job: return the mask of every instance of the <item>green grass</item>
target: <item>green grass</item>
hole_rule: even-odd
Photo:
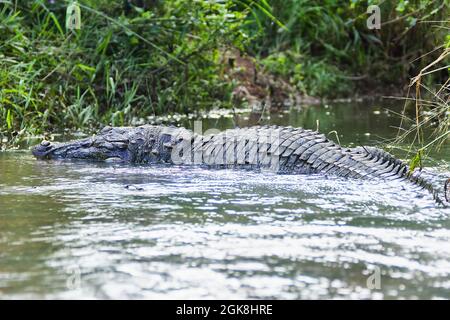
[[[411,141],[409,152],[413,151],[413,155],[410,162],[411,171],[418,167],[422,167],[422,160],[433,149],[439,150],[442,145],[450,140],[450,77],[442,86],[428,85],[426,80],[434,75],[433,74],[442,70],[450,70],[450,37],[445,47],[438,51],[442,52],[437,59],[421,70],[417,76],[412,79],[411,84],[411,89],[415,91],[415,97],[411,99],[406,100],[398,135],[394,144],[398,145],[406,141]],[[408,108],[415,108],[415,117],[408,117],[406,112]],[[425,136],[424,131],[432,132],[431,136]]]
[[[426,54],[442,44],[449,31],[450,2],[446,0],[404,0],[398,1],[326,0],[322,1],[310,0],[271,1],[273,14],[285,24],[286,28],[281,28],[262,14],[258,23],[249,24],[248,33],[255,38],[249,49],[272,71],[279,72],[291,79],[292,83],[305,93],[320,96],[337,96],[348,95],[355,92],[366,93],[378,92],[393,88],[400,92],[414,75],[437,57],[438,53]],[[381,11],[381,30],[369,30],[366,23],[369,16],[366,12],[368,4],[378,4]],[[448,72],[444,74],[435,74],[431,81],[441,83],[448,78]]]
[[[33,133],[78,129],[88,131],[102,124],[123,125],[129,123],[133,117],[208,108],[219,103],[225,107],[230,105],[232,87],[220,75],[223,67],[220,61],[220,49],[228,47],[242,47],[247,39],[240,29],[248,13],[232,9],[236,6],[230,1],[224,1],[213,4],[206,1],[169,1],[158,4],[150,12],[136,7],[125,16],[121,1],[79,1],[82,12],[82,26],[80,30],[65,31],[65,12],[67,4],[62,1],[12,1],[0,4],[0,133],[6,137],[19,132]]]
[[[448,0],[385,1],[381,3],[383,25],[380,31],[369,31],[366,26],[368,1],[327,0],[323,1],[303,0],[272,1],[266,0],[225,0],[221,1],[147,0],[148,8],[132,7],[125,13],[123,1],[87,0],[79,1],[82,14],[81,30],[65,30],[66,7],[72,1],[22,0],[0,1],[0,141],[23,135],[77,130],[92,131],[103,125],[128,125],[135,118],[174,112],[183,113],[195,110],[207,110],[215,106],[232,107],[232,92],[234,83],[225,77],[222,53],[229,48],[237,48],[254,56],[265,69],[288,80],[303,93],[323,97],[350,96],[357,92],[376,92],[392,87],[400,89],[425,66],[435,59],[438,51],[424,55],[440,45],[448,34],[448,28],[436,28],[426,22],[448,20]],[[448,77],[448,70],[442,70],[427,77],[427,85],[443,83]]]

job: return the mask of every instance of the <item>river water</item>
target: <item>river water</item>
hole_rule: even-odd
[[[427,192],[406,184],[391,184],[314,176],[276,175],[272,173],[163,166],[153,167],[96,163],[35,161],[28,150],[0,153],[0,298],[81,298],[244,299],[248,298],[303,299],[327,298],[378,299],[450,298],[450,210],[437,206]],[[316,106],[267,115],[243,114],[234,117],[213,115],[202,119],[203,129],[214,128],[222,129],[250,124],[261,119],[265,123],[319,128],[324,133],[336,130],[343,145],[378,144],[384,139],[395,137],[398,117],[375,101],[357,104],[341,104]],[[450,149],[448,144],[425,162],[438,181],[449,175]],[[182,124],[192,128],[194,119],[180,119]],[[387,100],[383,105],[400,111]]]

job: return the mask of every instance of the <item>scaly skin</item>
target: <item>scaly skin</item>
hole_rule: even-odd
[[[418,177],[417,173],[410,175],[406,165],[388,153],[378,148],[370,147],[344,148],[317,132],[300,128],[271,126],[260,126],[227,130],[218,134],[198,135],[184,128],[145,125],[138,127],[106,127],[96,136],[66,143],[54,144],[44,141],[33,149],[33,154],[39,159],[79,159],[99,161],[114,161],[149,164],[160,163],[185,164],[195,164],[218,168],[269,168],[280,173],[302,174],[319,173],[343,177],[356,178],[393,180],[398,179],[408,180],[429,190],[437,202],[443,204],[441,198],[431,184]]]

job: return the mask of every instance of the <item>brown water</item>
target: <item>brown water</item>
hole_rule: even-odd
[[[37,161],[26,151],[0,153],[0,298],[225,298],[285,298],[289,299],[336,298],[450,298],[450,210],[438,207],[426,191],[421,191],[411,185],[307,176],[277,175],[272,173],[161,166],[108,165],[99,163],[47,162]],[[262,116],[262,122],[316,128],[318,119],[320,131],[326,133],[336,130],[343,145],[375,144],[395,136],[398,118],[375,103],[346,105],[321,106]],[[260,119],[260,115],[242,114],[236,117],[202,118],[203,128],[227,128],[247,125]],[[448,145],[426,162],[437,183],[449,175],[450,149]],[[192,120],[180,120],[183,125],[192,127]]]

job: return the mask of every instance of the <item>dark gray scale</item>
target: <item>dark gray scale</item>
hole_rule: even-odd
[[[401,178],[404,177],[407,171],[407,168],[405,164],[401,163],[399,163],[393,171],[397,171],[396,176],[397,178]]]
[[[336,171],[336,175],[346,178],[361,178],[362,176],[360,173],[360,171],[358,171],[352,168],[348,167],[343,167],[342,170],[340,170]]]
[[[363,162],[366,164],[366,165],[375,169],[375,171],[382,170],[384,169],[390,164],[389,161],[385,161],[383,158],[374,158],[373,160]]]
[[[347,167],[343,167],[335,166],[334,167],[327,171],[326,173],[332,175],[338,176],[340,177],[344,177],[348,176],[351,172]]]
[[[367,174],[366,170],[367,168],[365,165],[353,159],[353,155],[349,149],[340,150],[340,155],[334,155],[331,161],[335,161],[328,166],[323,169],[323,172],[327,174],[331,174],[343,177],[355,178],[362,177]]]
[[[160,161],[159,154],[158,156],[154,155],[150,152],[154,147],[156,139],[161,129],[153,127],[146,126],[136,128],[129,136],[129,142],[128,146],[130,158],[130,162],[141,163],[155,163]]]
[[[319,144],[320,148],[317,149],[306,159],[307,163],[311,164],[314,168],[314,165],[318,158],[324,153],[325,153],[331,149],[334,148],[335,151],[337,149],[335,143],[328,141],[329,142]],[[315,146],[311,148],[315,148],[317,146]],[[321,163],[320,161],[319,165]]]
[[[248,140],[244,139],[238,139],[238,142],[236,146],[236,164],[241,165],[245,164],[246,162],[246,147]]]
[[[355,163],[354,165],[349,168],[353,171],[359,172],[357,173],[363,177],[376,177],[378,176],[373,174],[375,170],[372,168],[368,167],[364,164],[360,163]]]
[[[297,157],[300,153],[300,151],[298,151],[298,148],[310,141],[313,136],[311,136],[311,133],[307,131],[308,132],[303,132],[299,133],[295,138],[293,142],[286,148],[282,155],[283,157],[287,157],[294,153]],[[298,153],[295,152],[297,151]]]
[[[196,154],[195,153],[195,148],[197,145],[200,138],[200,135],[194,133],[191,139],[190,144],[190,156],[189,158],[190,160],[189,164],[196,164],[196,161],[199,159],[195,159]],[[200,157],[200,161],[198,162],[199,164],[201,163],[201,159]],[[201,154],[200,156],[201,157]]]
[[[305,151],[312,146],[313,146],[319,142],[324,142],[328,140],[322,135],[318,135],[314,132],[310,130],[305,130],[299,137],[282,155],[282,157],[288,154],[290,159],[288,162],[288,166],[301,166],[301,167],[305,166],[306,161],[302,157]],[[291,148],[297,148],[292,152],[287,150]]]
[[[259,165],[263,167],[271,166],[270,165],[272,159],[271,155],[267,154],[267,152],[261,151],[263,152],[258,152],[259,159]],[[265,144],[264,143],[264,148],[267,149],[267,145]]]
[[[172,162],[175,161],[178,163],[182,163],[185,162],[181,159],[185,157],[191,157],[191,140],[193,137],[193,133],[183,128],[179,128],[175,130],[172,130],[171,135],[171,140],[162,144],[164,154],[170,154]],[[176,159],[173,158],[176,157]]]
[[[290,156],[286,157],[281,157],[284,159],[288,159],[286,164],[286,168],[293,168],[295,165],[298,159],[298,155],[291,154]]]
[[[281,142],[285,140],[289,137],[293,135],[292,134],[291,130],[279,129],[269,131],[268,133],[269,139],[270,144],[275,143],[281,144]]]
[[[224,133],[218,135],[214,141],[214,147],[212,150],[211,154],[212,160],[214,165],[223,165],[224,163],[224,148],[226,141],[227,137],[226,132],[222,132]]]
[[[225,149],[226,139],[227,139],[226,135],[222,135],[221,137],[218,137],[214,145],[215,145],[212,155],[214,165],[221,165],[225,164]]]
[[[237,141],[240,137],[239,138],[239,133],[242,129],[232,129],[234,130],[229,130],[225,131],[225,137],[224,135],[225,140],[223,142],[223,154],[224,164],[230,165],[235,163],[235,148]]]
[[[311,144],[309,147],[304,150],[300,156],[300,159],[307,161],[310,156],[315,152],[322,148],[326,147],[327,143],[326,141],[320,141],[314,140],[315,143]]]
[[[257,132],[254,130],[250,130],[244,135],[244,139],[246,139],[245,154],[245,163],[251,166],[253,165],[257,165]]]
[[[228,165],[234,165],[236,161],[236,150],[235,150],[237,142],[237,138],[235,134],[234,136],[228,137],[227,136],[227,140],[225,144],[225,163]]]
[[[213,161],[214,159],[212,155],[212,153],[215,147],[216,147],[215,142],[220,136],[221,135],[215,135],[214,138],[203,144],[202,150],[203,156],[203,163],[207,165],[213,165]]]
[[[279,150],[281,142],[282,142],[281,138],[276,138],[278,139],[271,139],[270,143],[267,146],[267,154],[273,156],[276,151]]]
[[[172,139],[172,135],[168,133],[164,133],[160,135],[159,139],[158,144],[155,144],[153,149],[151,151],[155,156],[159,157],[160,161],[165,162],[170,162],[171,153],[166,152],[166,150],[164,150],[164,144],[169,143],[170,143]]]
[[[213,143],[216,136],[215,134],[212,134],[204,136],[203,135],[202,144],[200,144],[199,143],[198,150],[196,145],[196,152],[201,152],[203,161],[205,157],[206,151],[212,144]]]
[[[280,142],[284,133],[284,130],[280,129],[275,129],[273,130],[268,130],[266,134],[268,141],[270,144]]]
[[[361,179],[365,176],[360,172],[352,170],[351,169],[349,173],[345,175],[341,175],[341,177],[353,179]]]
[[[385,179],[392,178],[390,177],[396,176],[397,172],[394,171],[396,167],[394,162],[392,162],[385,170],[381,172],[377,172],[377,174],[381,177]]]
[[[283,138],[284,138],[284,140],[281,145],[284,147],[287,147],[291,145],[301,134],[302,133],[295,133]]]
[[[333,165],[323,169],[323,172],[327,174],[335,174],[339,173],[341,169],[349,170],[350,164],[348,163],[352,161],[352,160],[351,156],[348,151],[344,150],[341,150],[342,157],[336,157],[334,162],[333,163],[331,158],[329,163]]]
[[[261,163],[262,156],[260,152],[264,151],[263,150],[263,145],[265,149],[267,146],[266,141],[267,143],[266,130],[267,126],[263,126],[265,127],[259,127],[256,131],[256,142],[252,142],[256,144],[256,165],[259,167],[261,165],[260,161]],[[252,146],[250,146],[250,149],[255,148]],[[250,157],[249,155],[249,160],[251,160]],[[253,149],[252,152],[253,154]]]
[[[321,161],[320,165],[315,168],[320,172],[327,172],[333,168],[334,167],[336,167],[335,163],[345,156],[344,154],[337,152],[332,151],[328,151],[320,157],[319,156],[319,161]]]
[[[293,168],[293,172],[300,174],[312,174],[317,173],[315,169],[311,168],[311,166],[305,162],[303,161],[298,161]]]
[[[372,173],[377,170],[377,168],[381,165],[383,165],[383,159],[379,159],[378,157],[368,154],[363,157],[357,156],[356,157],[354,153],[351,153],[351,157],[352,159],[356,164],[363,165],[368,169],[365,170],[371,173]]]
[[[288,172],[287,168],[288,170],[287,164],[289,160],[289,158],[288,157],[280,158],[282,157],[278,158],[279,163],[278,164],[279,166],[278,171],[281,172]]]
[[[246,160],[246,162],[247,162],[252,165],[258,165],[258,145],[257,141],[251,140],[250,139],[247,145],[248,145],[248,156]]]
[[[349,164],[350,164],[349,169],[358,173],[358,178],[359,176],[359,175],[366,176],[364,175],[369,175],[375,171],[375,169],[367,165],[366,163],[357,161],[356,160],[352,158],[353,159],[348,160]]]
[[[352,156],[356,161],[370,163],[374,163],[378,161],[379,159],[378,157],[370,153],[364,152],[366,153],[361,153],[357,152],[359,153],[352,153]]]
[[[193,164],[199,165],[204,163],[203,154],[204,153],[203,151],[205,143],[204,141],[205,137],[200,135],[195,138],[192,148],[193,150]]]
[[[294,151],[294,154],[299,155],[303,160],[307,160],[303,157],[304,152],[312,146],[317,145],[315,144],[321,143],[327,141],[325,138],[319,138],[316,136],[308,136],[304,137],[305,141]]]
[[[258,140],[257,145],[258,143],[258,164],[261,166],[265,167],[270,165],[271,158],[272,157],[268,156],[268,151],[270,147],[269,144],[269,138],[266,130],[265,132],[260,132],[258,136]]]
[[[280,144],[278,149],[272,153],[275,155],[278,156],[289,157],[295,150],[296,149],[291,147],[294,143],[300,137],[301,133],[302,132],[297,132],[299,133],[295,133],[291,136],[286,139]]]
[[[281,149],[279,150],[283,152],[280,152],[282,157],[288,157],[292,155],[299,147],[308,141],[301,138],[300,136],[301,135],[297,136],[295,140],[288,144],[287,142],[283,144],[283,149]],[[294,154],[297,156],[298,156],[298,154]]]
[[[322,173],[329,170],[333,165],[334,167],[334,164],[326,162],[327,161],[323,161],[319,166],[315,168],[318,172]]]
[[[372,175],[377,176],[381,173],[390,165],[389,161],[385,161],[383,158],[379,158],[376,162],[374,158],[373,160],[367,162],[363,162],[368,168],[368,170]]]
[[[357,175],[357,172],[356,172],[354,167],[356,162],[350,157],[345,156],[341,159],[335,164],[337,168],[336,170],[330,169],[327,173],[331,174],[332,173],[338,176],[343,177],[347,177],[353,175]]]
[[[334,164],[336,163],[344,157],[345,157],[346,153],[347,152],[343,151],[341,147],[337,146],[337,149],[332,149],[321,155],[319,158],[320,159],[330,164]]]
[[[318,172],[322,170],[318,168],[324,167],[330,163],[328,158],[334,156],[339,155],[337,156],[343,157],[340,153],[340,147],[335,145],[333,145],[329,147],[319,151],[313,154],[307,161],[307,162],[311,164],[313,168],[318,169]]]
[[[360,162],[363,162],[368,164],[368,166],[378,165],[384,161],[382,158],[378,157],[375,155],[369,154],[367,154],[362,157],[360,156],[353,156],[354,159]]]
[[[249,160],[250,154],[249,156],[250,150],[256,148],[257,140],[258,142],[257,135],[257,131],[255,130],[249,129],[251,130],[243,130],[243,132],[240,132],[238,138],[237,136],[237,140],[242,139],[245,141],[244,151],[238,150],[242,153],[238,155],[241,157],[244,157],[243,162],[246,164],[250,164]]]
[[[348,167],[353,173],[350,174],[349,177],[363,177],[371,174],[374,170],[365,163],[363,162],[356,161],[356,160],[352,158],[348,160],[347,161],[349,165]]]
[[[228,146],[227,151],[226,151],[230,156],[230,160],[233,160],[232,164],[237,165],[241,165],[245,164],[245,158],[246,146],[247,142],[245,136],[246,138],[246,130],[236,129],[232,132],[233,136],[230,138],[233,140],[233,144]],[[227,139],[229,138],[227,135]]]
[[[293,154],[298,156],[301,157],[305,150],[314,145],[318,143],[314,140],[309,140],[307,141],[306,141],[297,148],[293,153]]]
[[[353,167],[356,162],[353,160],[351,156],[347,154],[342,158],[335,163],[334,167],[332,167],[325,171],[324,172],[328,174],[333,174],[337,176],[344,177],[346,177],[350,175],[357,175],[358,173],[354,171]]]
[[[379,168],[373,173],[376,175],[385,178],[392,176],[396,174],[396,172],[393,172],[395,167],[395,163],[394,162],[386,161],[387,164],[383,170],[383,168]]]
[[[206,137],[199,135],[195,137],[193,144],[193,150],[194,152],[201,148],[202,147],[204,143],[204,138]]]
[[[284,149],[287,147],[283,145],[289,138],[292,138],[292,133],[290,132],[284,132],[284,131],[279,134],[279,139],[272,139],[271,142],[271,146],[268,152],[273,155],[279,155],[282,153],[281,148],[284,152]]]

